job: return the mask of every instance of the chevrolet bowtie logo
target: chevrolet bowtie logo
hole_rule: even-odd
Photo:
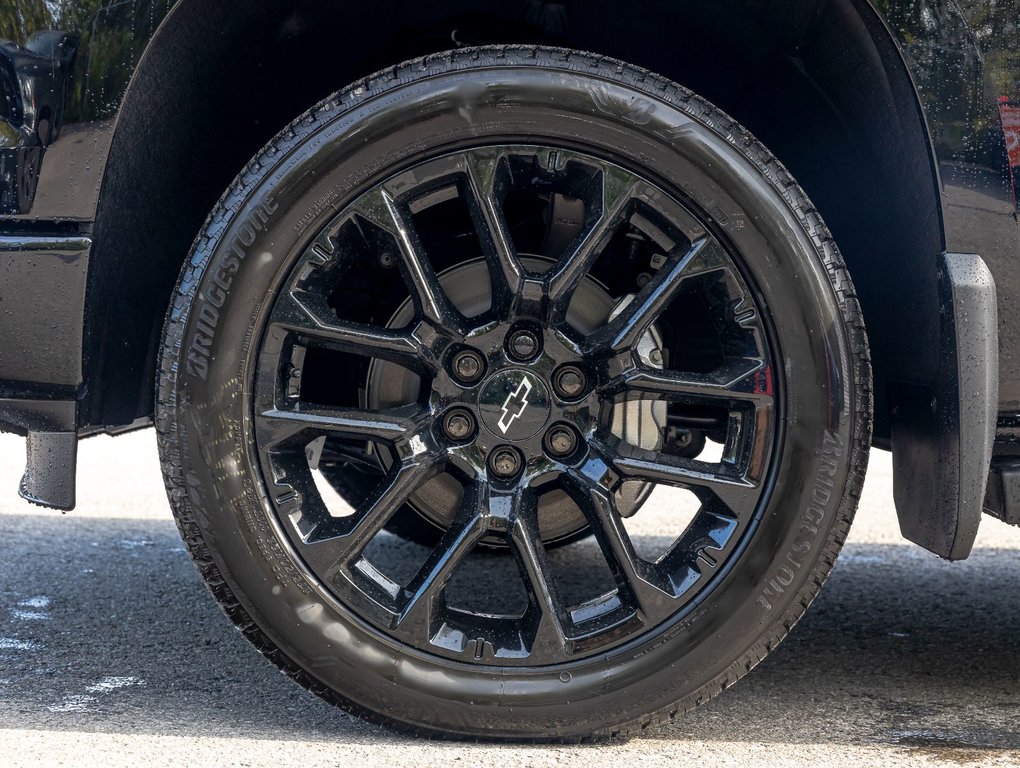
[[[497,423],[503,434],[506,434],[513,422],[523,415],[529,404],[528,398],[533,388],[526,374],[514,392],[508,396],[502,407],[502,416]]]

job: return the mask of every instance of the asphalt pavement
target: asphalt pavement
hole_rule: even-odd
[[[432,766],[442,764],[512,766],[809,765],[813,766],[918,765],[1020,765],[1020,531],[986,517],[973,556],[963,563],[945,563],[900,539],[893,506],[889,455],[875,450],[862,506],[849,540],[823,593],[790,638],[741,683],[691,715],[618,744],[590,746],[474,745],[410,739],[357,721],[299,689],[248,646],[209,598],[176,533],[162,487],[151,430],[115,438],[92,438],[80,446],[79,509],[66,515],[29,506],[15,495],[25,456],[21,439],[0,435],[0,766],[135,766],[147,761],[161,766]],[[641,510],[652,537],[666,511]]]

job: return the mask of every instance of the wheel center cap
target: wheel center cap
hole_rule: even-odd
[[[489,378],[482,387],[478,400],[480,419],[488,431],[501,440],[514,441],[527,439],[538,433],[548,421],[550,410],[549,390],[540,378],[526,369],[513,368],[500,371]]]

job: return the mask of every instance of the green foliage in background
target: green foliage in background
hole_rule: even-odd
[[[45,0],[4,0],[0,5],[0,39],[10,40],[21,45],[34,30],[51,28],[54,20]]]

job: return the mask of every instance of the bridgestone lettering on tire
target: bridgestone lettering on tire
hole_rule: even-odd
[[[871,430],[871,373],[861,312],[836,245],[805,195],[776,159],[735,122],[681,86],[620,62],[561,49],[464,49],[409,62],[350,86],[297,119],[248,164],[209,218],[182,273],[166,322],[158,388],[157,426],[167,488],[182,535],[213,595],[256,647],[301,685],[357,715],[414,733],[496,739],[571,740],[622,735],[678,715],[715,695],[757,664],[792,629],[823,583],[846,535],[862,485]],[[654,556],[627,529],[655,509],[670,527]]]

